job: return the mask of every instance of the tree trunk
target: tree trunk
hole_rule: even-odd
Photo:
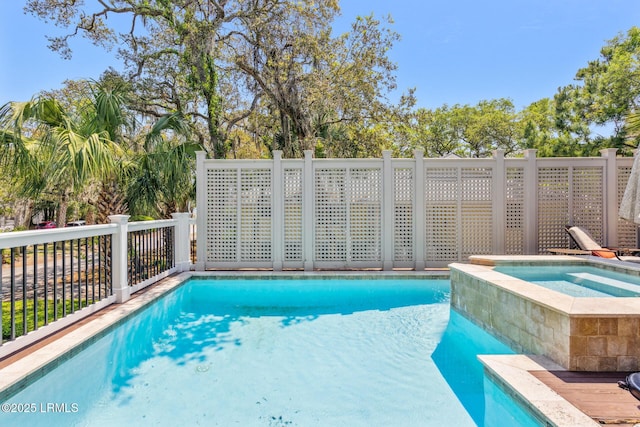
[[[282,138],[282,150],[285,158],[295,158],[295,150],[292,144],[292,141],[289,117],[282,111],[280,111],[281,130]]]
[[[69,203],[69,194],[65,190],[61,196],[60,201],[58,205],[56,215],[56,219],[57,227],[64,227],[66,223],[67,214]]]
[[[32,207],[33,203],[29,200],[21,200],[15,203],[14,210],[14,215],[15,227],[23,227],[27,229],[30,227],[31,223],[32,211]]]
[[[114,179],[103,183],[100,193],[95,203],[97,211],[96,214],[96,219],[97,223],[108,223],[108,215],[121,214],[126,214],[128,209],[124,196],[119,191],[118,185]]]

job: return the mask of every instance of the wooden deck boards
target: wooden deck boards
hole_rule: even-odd
[[[530,371],[530,373],[555,391],[565,399],[596,421],[604,425],[627,426],[631,427],[640,422],[640,401],[633,397],[629,392],[618,387],[617,381],[622,380],[626,377],[626,373],[574,372],[564,371]]]

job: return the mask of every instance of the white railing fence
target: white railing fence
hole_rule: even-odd
[[[443,267],[452,262],[466,261],[470,254],[544,254],[547,248],[570,246],[563,227],[569,224],[585,226],[604,245],[637,247],[637,228],[618,218],[617,211],[633,162],[632,158],[616,158],[616,149],[606,149],[596,158],[537,158],[534,150],[528,150],[523,158],[506,158],[501,150],[488,159],[424,159],[422,150],[416,150],[414,159],[393,159],[389,151],[384,152],[382,159],[313,159],[311,151],[305,152],[305,159],[282,159],[282,152],[274,151],[272,160],[211,160],[201,151],[197,157],[197,246],[195,268],[199,270],[215,268],[328,269],[351,268],[410,268]]]
[[[174,273],[188,270],[191,266],[190,245],[190,213],[174,213],[171,220],[128,222],[129,215],[110,215],[110,224],[55,229],[0,233],[0,252],[2,259],[0,266],[0,316],[2,331],[0,338],[0,358],[27,346],[111,304],[127,301],[132,294]]]

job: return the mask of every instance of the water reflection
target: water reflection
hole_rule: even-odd
[[[113,333],[112,352],[116,357],[108,363],[113,367],[112,390],[117,393],[123,387],[129,386],[137,374],[137,366],[154,357],[167,357],[177,365],[183,365],[189,362],[206,363],[208,350],[222,351],[229,346],[241,346],[242,342],[231,333],[232,326],[241,326],[252,318],[269,316],[282,318],[279,323],[281,327],[288,327],[318,319],[321,315],[334,314],[346,315],[361,311],[374,310],[386,311],[398,307],[447,302],[449,293],[449,285],[447,280],[432,280],[424,281],[412,279],[368,280],[357,279],[353,280],[283,280],[277,281],[241,280],[218,280],[214,281],[194,280],[146,309],[145,315],[133,317]]]

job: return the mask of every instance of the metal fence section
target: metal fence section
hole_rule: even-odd
[[[174,271],[175,263],[174,251],[175,245],[175,221],[169,220],[162,221],[147,221],[128,224],[127,261],[128,265],[127,280],[129,286],[142,287],[155,282]]]
[[[616,149],[606,149],[596,158],[537,158],[534,150],[527,150],[523,158],[506,158],[500,150],[489,159],[424,159],[422,151],[416,150],[414,159],[394,159],[385,151],[382,159],[315,159],[306,151],[304,159],[282,159],[280,151],[274,151],[273,160],[207,160],[204,153],[198,153],[197,203],[198,207],[196,269],[226,268],[319,269],[354,268],[412,268],[443,267],[452,262],[466,261],[473,254],[540,254],[553,247],[569,247],[570,242],[564,231],[564,225],[580,225],[589,230],[603,245],[637,247],[637,227],[618,218],[617,211],[633,162],[632,158],[616,158]]]

